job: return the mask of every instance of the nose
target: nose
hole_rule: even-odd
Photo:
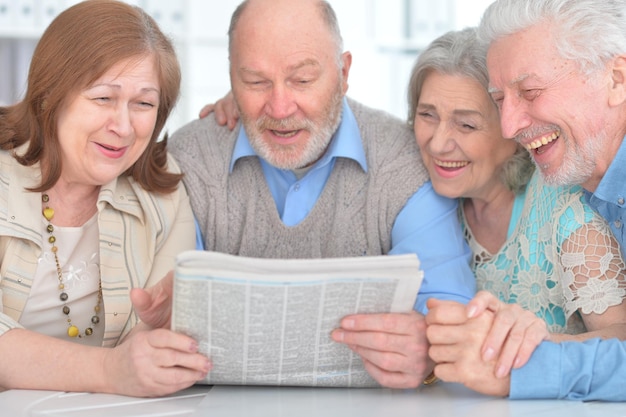
[[[512,93],[511,95],[505,96],[501,104],[500,111],[500,119],[502,134],[504,138],[514,138],[524,129],[530,126],[531,120],[527,110],[525,101],[520,97]]]
[[[432,137],[429,146],[431,153],[435,154],[442,155],[453,150],[455,145],[454,134],[455,130],[450,125],[452,124],[445,121],[440,121],[432,133]]]
[[[275,84],[270,91],[265,107],[265,111],[267,115],[275,119],[283,119],[293,115],[296,111],[298,106],[297,106],[294,94],[287,86],[280,84]]]
[[[111,130],[121,137],[126,137],[131,134],[133,129],[132,126],[131,114],[130,109],[125,105],[121,104],[113,108],[109,125]]]

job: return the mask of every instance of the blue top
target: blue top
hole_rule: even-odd
[[[585,190],[585,194],[590,206],[606,219],[620,245],[622,255],[626,260],[626,231],[624,225],[626,210],[626,177],[626,140],[623,140],[621,145],[613,160],[594,193]]]
[[[558,343],[542,342],[533,354],[530,361],[523,367],[512,371],[510,394],[510,399],[553,398],[587,401],[593,400],[614,401],[626,401],[626,342],[617,339],[603,340],[596,338],[581,342],[570,341]]]
[[[433,297],[467,303],[475,293],[475,279],[469,265],[471,253],[462,235],[457,213],[457,201],[436,195],[429,180],[407,202],[396,218],[392,231],[390,255],[412,253],[417,254],[424,276],[414,309],[423,314],[427,313],[426,300]],[[278,169],[260,158],[263,171],[282,221],[286,226],[293,226],[304,220],[315,204],[326,184],[338,157],[354,159],[367,172],[367,162],[359,129],[353,113],[344,98],[342,120],[327,151],[300,180],[291,170]],[[240,129],[231,161],[231,169],[239,158],[257,155],[250,143],[244,129]],[[203,239],[197,226],[198,250],[203,248]]]

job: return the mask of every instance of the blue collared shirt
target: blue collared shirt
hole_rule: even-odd
[[[426,314],[426,299],[433,297],[465,303],[475,294],[475,280],[469,265],[470,251],[462,235],[457,214],[457,202],[436,194],[428,181],[411,197],[396,218],[392,231],[390,255],[412,253],[417,254],[424,276],[414,309]],[[281,219],[286,226],[294,226],[304,220],[317,201],[331,173],[337,158],[349,158],[354,160],[367,172],[367,161],[356,119],[344,99],[342,120],[324,156],[299,180],[291,170],[278,169],[261,158],[261,166]],[[244,129],[240,129],[230,165],[231,171],[238,158],[257,155],[250,143]],[[199,246],[203,242],[198,230]]]
[[[588,191],[584,191],[585,195],[590,206],[602,216],[606,219],[613,233],[620,245],[622,255],[626,260],[626,231],[624,225],[626,210],[626,138],[625,138],[607,171],[594,193]]]

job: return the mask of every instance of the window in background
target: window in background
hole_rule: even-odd
[[[345,43],[345,48],[353,53],[353,58],[348,95],[370,106],[383,109],[403,119],[407,118],[407,88],[411,70],[420,50],[437,37],[448,31],[477,25],[484,10],[493,0],[365,0],[364,10],[354,9],[356,1],[330,0],[337,13]]]

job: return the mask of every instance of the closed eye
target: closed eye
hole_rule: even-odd
[[[476,127],[472,125],[463,123],[462,125],[461,123],[461,128],[465,130],[476,130]]]
[[[422,112],[417,112],[417,114],[420,118],[429,119],[436,117],[430,112],[424,111],[420,111]]]
[[[526,90],[521,90],[520,93],[522,97],[526,100],[531,101],[535,99],[540,95],[541,91],[542,90],[536,89],[528,89]]]
[[[251,86],[261,86],[267,84],[268,82],[264,80],[252,80],[248,81],[244,81],[245,84]]]

